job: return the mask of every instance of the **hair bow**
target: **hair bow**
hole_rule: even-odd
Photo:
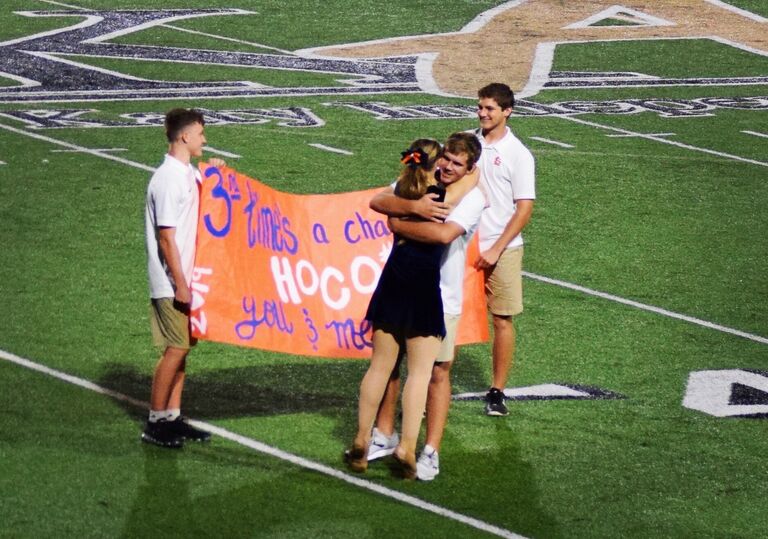
[[[401,152],[401,163],[408,166],[414,170],[420,166],[425,165],[428,161],[428,156],[422,149],[418,148],[419,149],[409,149],[405,151]]]

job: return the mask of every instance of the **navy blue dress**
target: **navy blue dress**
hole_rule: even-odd
[[[373,323],[372,327],[401,332],[404,337],[427,336],[437,336],[443,339],[445,332],[443,309],[440,287],[440,264],[445,245],[426,243],[406,239],[395,235],[393,248],[386,262],[376,288],[371,298],[365,319]]]

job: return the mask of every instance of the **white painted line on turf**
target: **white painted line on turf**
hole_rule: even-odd
[[[646,134],[609,134],[605,137],[614,138],[631,138],[641,136],[649,136],[658,137],[675,136],[677,133],[650,133]]]
[[[324,145],[319,143],[308,143],[309,146],[326,151],[340,154],[345,155],[354,155],[354,153],[349,151]]]
[[[644,134],[597,123],[566,115],[552,115],[562,119],[589,126],[612,131],[623,134],[637,136],[637,137],[655,141],[683,148],[688,150],[705,153],[719,157],[762,166],[768,167],[768,162],[760,161],[746,158],[739,156],[713,150],[706,148],[698,147],[659,137],[649,134]]]
[[[111,160],[150,172],[154,172],[155,168],[139,163],[125,159],[97,150],[87,148],[52,138],[39,134],[30,132],[0,123],[0,129],[4,129],[10,132],[26,136],[70,149]]]
[[[526,539],[525,537],[485,522],[450,510],[404,493],[346,473],[326,465],[301,457],[209,423],[196,420],[190,420],[191,425],[259,452],[284,460],[300,467],[320,473],[412,506],[467,525],[496,536],[512,539]],[[129,403],[139,408],[148,409],[148,403],[108,389],[81,378],[45,366],[0,349],[0,358],[24,367],[92,391],[109,396],[117,400]]]
[[[710,328],[753,340],[768,345],[768,339],[763,337],[709,322],[654,306],[644,304],[609,294],[592,290],[578,285],[526,272],[522,272],[527,277],[551,284],[579,291],[591,295],[632,306],[644,310],[683,320]],[[68,143],[8,126],[0,123],[0,129],[6,129],[16,133],[40,139],[52,143],[79,149],[88,150],[86,153],[112,160],[154,173],[154,168],[145,165],[106,154],[90,150]]]
[[[63,7],[64,7],[76,10],[87,11],[91,11],[90,9],[72,5],[66,4],[64,3],[51,0],[38,0],[38,1]]]
[[[127,148],[102,148],[98,149],[91,149],[92,151],[109,153],[107,152],[118,152],[127,151]],[[69,149],[64,150],[58,149],[50,150],[52,154],[53,153],[83,153],[83,150]]]
[[[768,138],[768,134],[747,130],[742,130],[741,132],[745,134],[761,137],[766,138]]]
[[[768,22],[768,19],[765,18],[759,15],[740,8],[738,8],[728,3],[724,2],[720,0],[704,0],[709,3],[721,8],[727,10],[745,17],[758,22],[763,23]]]
[[[0,358],[27,368],[53,377],[69,383],[95,392],[109,396],[117,400],[129,403],[140,408],[148,408],[148,403],[102,387],[87,380],[62,372],[2,350],[0,350]]]
[[[159,26],[174,30],[213,38],[225,41],[234,42],[268,50],[271,50],[285,54],[294,55],[292,51],[277,48],[258,43],[251,42],[234,38],[192,30],[168,24],[160,24]],[[251,13],[256,14],[256,12],[252,12]]]
[[[287,54],[294,54],[290,51],[289,51],[265,45],[228,37],[184,28],[168,24],[158,24],[157,26],[163,27],[174,30],[213,38],[257,47]],[[81,11],[92,11],[90,9],[54,1],[55,0],[37,0],[39,1]],[[256,12],[250,12],[248,13],[256,14]]]
[[[571,283],[550,278],[524,271],[521,273],[527,277],[535,280],[569,289],[593,296],[619,303],[672,318],[684,321],[711,329],[741,337],[764,344],[768,344],[768,338],[738,330],[703,320],[650,305],[645,304]]]
[[[243,157],[240,155],[221,150],[208,146],[204,146],[203,150],[207,151],[211,151],[209,152],[227,157],[238,159],[237,158]]]
[[[531,136],[530,139],[558,146],[570,149],[576,147],[566,143],[560,142],[545,138],[536,136]]]

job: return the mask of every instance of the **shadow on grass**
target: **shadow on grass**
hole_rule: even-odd
[[[442,456],[441,469],[445,471],[440,477],[453,497],[461,496],[462,500],[458,503],[454,498],[453,503],[461,506],[464,512],[529,537],[544,537],[552,539],[568,536],[558,526],[556,515],[550,514],[543,505],[534,467],[521,454],[514,418],[490,418],[483,416],[478,420],[493,422],[489,432],[494,441],[486,440],[486,449],[461,450],[454,444]],[[481,492],[466,492],[466,485],[476,484],[477,478],[495,476],[497,480],[490,484],[486,484]],[[489,508],[504,508],[501,513],[489,513]]]
[[[341,408],[355,407],[358,387],[368,363],[348,361],[323,364],[269,364],[188,374],[185,384],[183,399],[185,415],[201,419],[206,419],[269,416],[300,413],[338,413]],[[106,371],[99,381],[100,385],[135,398],[148,401],[152,380],[151,374],[142,372],[136,366],[114,363],[108,366]],[[147,411],[126,405],[126,409],[131,416],[144,417]]]
[[[314,413],[355,421],[359,385],[368,366],[368,361],[329,360],[314,362],[300,360],[278,364],[262,363],[246,367],[197,372],[188,370],[183,397],[184,413],[194,418],[205,419],[272,416],[285,414]],[[110,363],[98,382],[102,386],[143,401],[148,401],[152,380],[151,373],[143,372],[135,365],[120,363]],[[478,359],[475,351],[460,349],[453,377],[461,376],[461,387],[487,387],[485,365],[480,365],[482,358]],[[125,410],[132,417],[143,419],[147,411],[125,404]]]

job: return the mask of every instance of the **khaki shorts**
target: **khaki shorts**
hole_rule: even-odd
[[[161,347],[171,347],[183,349],[188,349],[196,344],[196,339],[190,337],[189,322],[189,311],[187,306],[177,303],[174,298],[151,298],[150,320],[154,344]]]
[[[495,266],[486,271],[485,278],[485,288],[489,311],[494,315],[505,316],[511,316],[519,314],[523,311],[522,284],[522,270],[523,246],[505,249]]]
[[[456,315],[444,314],[444,321],[446,329],[446,334],[441,343],[441,346],[439,352],[435,361],[436,363],[449,362],[454,359],[454,354],[455,344],[460,315]]]

